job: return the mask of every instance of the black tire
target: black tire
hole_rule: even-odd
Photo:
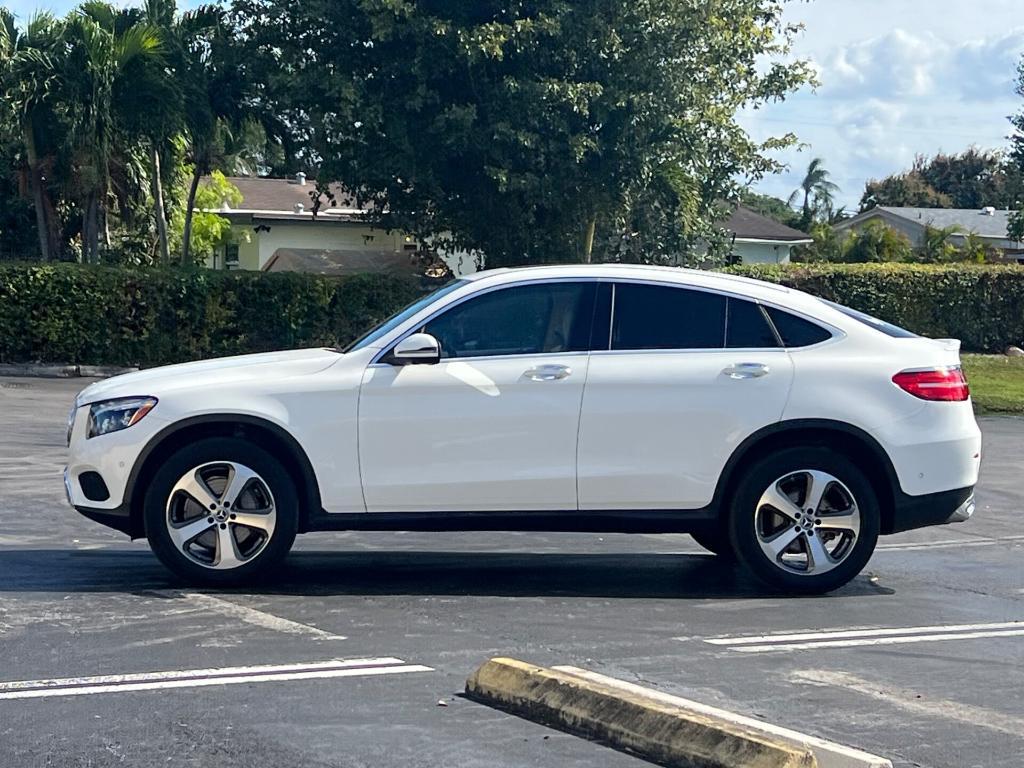
[[[242,439],[217,437],[204,439],[181,449],[167,458],[156,472],[145,493],[143,513],[146,535],[152,550],[164,565],[187,582],[211,585],[232,585],[254,580],[282,561],[291,548],[297,532],[299,513],[298,497],[293,481],[280,462],[264,450]],[[216,462],[232,462],[249,468],[256,473],[271,493],[276,518],[272,533],[255,549],[252,557],[236,567],[223,570],[204,565],[185,554],[174,542],[168,529],[168,509],[171,493],[178,481],[193,468]]]
[[[826,448],[808,447],[795,447],[775,452],[754,462],[743,470],[741,478],[732,495],[728,519],[729,537],[738,558],[758,579],[771,586],[790,593],[819,594],[830,592],[846,584],[860,573],[873,553],[880,530],[880,512],[877,494],[864,472],[850,458]],[[755,525],[755,513],[762,495],[781,478],[801,470],[820,471],[830,474],[850,491],[859,513],[859,530],[855,539],[839,557],[839,563],[823,573],[797,573],[773,560],[762,550]],[[796,549],[807,547],[806,539],[794,545]],[[811,536],[816,532],[820,540],[822,530],[812,527]],[[838,488],[834,483],[826,487]]]
[[[715,555],[725,559],[731,560],[735,559],[735,554],[730,541],[726,530],[718,530],[709,529],[689,533],[698,545]]]

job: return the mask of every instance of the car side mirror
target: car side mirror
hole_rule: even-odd
[[[392,365],[400,366],[412,364],[437,364],[440,359],[440,344],[434,336],[426,333],[415,333],[400,341],[382,361]]]

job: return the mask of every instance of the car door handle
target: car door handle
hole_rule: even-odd
[[[725,368],[722,373],[736,380],[757,378],[765,376],[770,372],[770,368],[764,363],[738,363]]]
[[[524,376],[529,379],[535,381],[554,381],[564,379],[571,375],[572,371],[569,367],[562,365],[541,365],[524,371]]]

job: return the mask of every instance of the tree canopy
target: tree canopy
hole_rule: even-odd
[[[781,99],[811,78],[806,64],[785,60],[793,30],[781,21],[783,3],[772,0],[641,0],[629,4],[607,0],[483,0],[471,3],[415,2],[403,0],[235,0],[232,13],[247,48],[248,80],[262,84],[256,98],[260,110],[281,116],[298,155],[317,170],[320,186],[338,180],[377,211],[381,225],[403,229],[460,249],[486,252],[489,265],[531,262],[642,258],[657,260],[713,239],[716,202],[737,197],[740,181],[757,177],[774,167],[765,151],[792,142],[791,135],[758,145],[736,123],[737,110]]]
[[[959,154],[939,154],[933,157],[917,156],[911,170],[867,183],[861,202],[861,211],[878,206],[952,208],[980,209],[987,206],[1005,209],[1018,207],[1024,194],[1024,175],[1019,161],[1000,152],[983,150],[973,147]]]

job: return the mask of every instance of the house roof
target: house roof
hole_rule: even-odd
[[[315,181],[309,179],[304,185],[295,178],[227,177],[228,182],[237,187],[243,198],[241,205],[218,212],[226,214],[229,218],[246,217],[313,221],[312,210],[317,189]],[[357,205],[351,195],[340,184],[331,184],[330,189],[336,199],[332,202],[324,195],[318,215],[319,220],[340,220],[359,218],[366,211]]]
[[[929,226],[939,229],[954,227],[966,233],[971,232],[982,237],[1003,240],[1008,239],[1008,228],[1011,210],[996,210],[990,214],[978,209],[952,209],[880,206],[871,209],[837,225],[837,229],[845,229],[878,215],[898,218],[922,226]]]
[[[799,230],[789,227],[774,220],[759,214],[744,206],[738,205],[723,223],[724,228],[733,233],[737,241],[799,243],[807,243],[812,242],[811,236]]]

